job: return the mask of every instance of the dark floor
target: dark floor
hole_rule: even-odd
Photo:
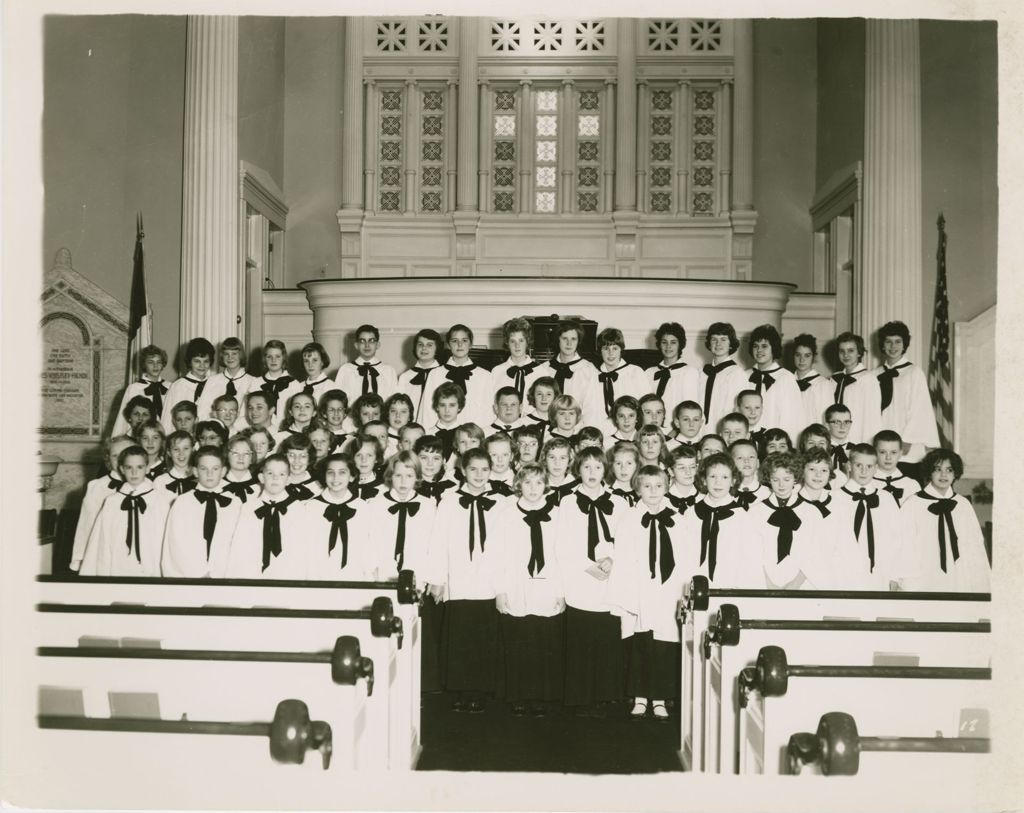
[[[422,750],[417,770],[493,771],[525,771],[596,774],[649,773],[682,770],[678,758],[679,721],[675,713],[668,722],[629,719],[627,704],[613,705],[605,719],[581,718],[559,707],[542,718],[512,716],[507,703],[490,702],[483,713],[472,714],[450,710],[454,694],[424,694],[422,709]]]

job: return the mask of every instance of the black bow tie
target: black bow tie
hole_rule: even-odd
[[[695,493],[688,496],[677,496],[667,492],[666,496],[675,509],[680,515],[685,514],[687,509],[694,506],[697,494]]]
[[[579,480],[573,479],[568,482],[556,487],[551,488],[547,496],[547,502],[552,505],[560,505],[562,499],[574,491],[579,484]]]
[[[340,537],[342,544],[341,569],[347,566],[349,538],[348,533],[348,523],[356,514],[356,510],[347,503],[332,503],[320,497],[326,504],[323,514],[324,518],[331,523],[328,545],[328,555],[334,550]]]
[[[775,378],[771,374],[779,371],[781,369],[777,367],[771,370],[765,371],[757,369],[752,370],[749,381],[755,385],[755,391],[761,394],[762,388],[767,392],[775,382]]]
[[[188,477],[179,479],[172,476],[170,480],[165,487],[168,491],[172,492],[179,496],[193,490],[196,486],[197,480],[193,477]]]
[[[122,501],[120,508],[128,513],[126,537],[126,544],[130,555],[133,551],[137,560],[141,565],[140,540],[140,514],[145,513],[147,503],[142,495],[126,495]]]
[[[486,532],[486,524],[485,515],[486,511],[494,507],[496,501],[483,495],[474,495],[459,491],[459,498],[460,506],[470,510],[469,543],[470,560],[472,559],[475,549],[477,526],[479,526],[480,544],[481,553],[485,550]]]
[[[894,385],[893,380],[899,376],[899,370],[903,369],[911,365],[909,361],[892,367],[885,367],[881,373],[877,376],[879,383],[881,394],[881,410],[883,411],[892,403]]]
[[[873,478],[879,482],[884,482],[883,490],[891,494],[899,505],[904,493],[904,489],[893,485],[893,481],[900,478],[901,474],[896,476],[887,476],[883,478]]]
[[[603,386],[603,396],[605,404],[606,413],[611,417],[612,408],[615,399],[614,384],[619,378],[619,372],[625,365],[615,370],[606,372],[600,371],[598,377]]]
[[[154,417],[160,416],[163,411],[163,396],[166,392],[168,388],[162,381],[150,381],[142,378],[141,383],[146,384],[142,392],[153,402],[154,408]]]
[[[663,397],[671,376],[672,371],[686,366],[686,362],[679,362],[668,366],[659,365],[653,377],[657,384],[656,394],[659,398]]]
[[[280,517],[287,513],[288,508],[293,500],[289,497],[279,502],[265,502],[255,510],[255,516],[263,521],[262,571],[266,570],[272,559],[280,555],[282,551],[282,539],[280,525]]]
[[[820,377],[816,374],[802,378],[798,378],[797,381],[798,386],[801,392],[805,392],[811,385],[812,381]]]
[[[792,506],[774,505],[770,502],[766,503],[774,510],[767,521],[769,525],[778,528],[777,539],[777,562],[781,562],[785,558],[790,555],[793,541],[793,533],[801,527],[802,523],[794,509],[802,501],[799,497]]]
[[[713,581],[717,558],[717,547],[720,522],[732,516],[736,504],[731,502],[723,506],[714,507],[703,501],[697,501],[694,506],[695,513],[701,520],[701,548],[700,565],[707,561],[709,578]]]
[[[593,499],[580,492],[576,492],[576,501],[580,512],[588,515],[588,549],[587,554],[589,559],[596,561],[595,549],[599,543],[598,528],[599,523],[604,540],[608,542],[613,541],[607,521],[605,517],[612,514],[614,506],[609,493],[605,492],[598,497]]]
[[[168,470],[165,462],[161,462],[149,470],[146,475],[149,480],[154,480]]]
[[[206,543],[207,560],[209,557],[213,538],[217,523],[217,507],[227,508],[231,502],[231,496],[197,489],[192,491],[193,496],[201,505],[205,505],[203,529],[203,536]]]
[[[345,433],[340,433],[331,432],[330,451],[333,453],[344,445],[348,440],[350,436]]]
[[[527,510],[517,505],[518,508],[523,515],[523,521],[530,527],[531,541],[531,553],[527,568],[528,572],[531,577],[542,571],[545,565],[542,524],[551,520],[551,506],[534,510]]]
[[[834,401],[839,404],[843,403],[843,397],[846,387],[850,386],[856,383],[858,379],[853,374],[839,373],[832,376],[832,380],[837,384],[834,393]]]
[[[665,583],[672,574],[675,564],[670,535],[668,529],[674,526],[673,509],[666,508],[657,514],[645,513],[641,519],[642,526],[649,529],[649,564],[651,579],[656,578],[656,564],[660,562],[661,583]]]
[[[439,480],[434,482],[423,482],[417,489],[418,493],[426,497],[433,498],[436,502],[440,502],[440,500],[445,491],[456,486],[455,482],[448,480]]]
[[[452,453],[454,446],[454,428],[435,428],[434,435],[441,441],[442,447],[442,456],[446,461]]]
[[[225,378],[228,380],[225,388],[225,395],[232,397],[237,397],[237,388],[234,382],[245,376],[244,371],[242,374],[234,379],[230,378],[225,373]]]
[[[124,481],[113,477],[108,475],[108,481],[106,487],[110,490],[117,491],[124,483]]]
[[[571,367],[583,359],[577,359],[571,362],[562,362],[556,358],[549,361],[549,364],[555,372],[555,379],[559,386],[560,390],[564,393],[565,388],[564,385],[565,381],[574,377],[574,372]]]
[[[744,490],[739,490],[736,495],[735,498],[736,503],[745,510],[748,510],[750,506],[756,501],[756,495],[754,491]]]
[[[917,493],[918,497],[930,501],[927,510],[938,518],[938,537],[940,565],[943,572],[947,572],[947,528],[948,532],[949,547],[954,563],[959,559],[958,537],[952,518],[952,514],[956,506],[956,499],[936,497],[923,490]]]
[[[378,476],[373,480],[366,483],[357,484],[355,487],[358,493],[359,498],[363,500],[367,500],[371,499],[377,495],[383,482]]]
[[[736,365],[735,360],[729,360],[717,365],[711,364],[706,364],[703,368],[703,372],[707,378],[705,385],[704,404],[704,414],[706,418],[710,412],[710,406],[714,386],[717,375],[726,369]]]
[[[362,394],[377,393],[378,389],[377,380],[379,376],[379,372],[376,368],[381,362],[370,364],[356,364],[358,372],[362,379]]]
[[[619,496],[626,500],[629,506],[632,507],[637,501],[637,495],[633,491],[620,488],[612,488],[611,493]]]
[[[871,511],[879,506],[879,497],[877,492],[868,494],[863,489],[859,492],[850,492],[845,486],[842,490],[849,494],[857,506],[854,518],[854,526],[855,536],[859,540],[859,536],[865,517],[867,521],[867,535],[870,570],[873,571],[875,560],[875,544]]]
[[[826,498],[821,500],[809,500],[805,499],[806,502],[818,509],[823,519],[829,516],[831,512],[827,506],[831,503],[831,496],[826,496]]]
[[[208,383],[208,379],[198,380],[187,375],[183,377],[188,381],[196,385],[192,400],[197,403],[207,383]]]
[[[225,481],[222,491],[232,494],[239,499],[242,503],[246,502],[250,492],[251,487],[258,485],[258,481],[255,477],[247,481]]]
[[[388,512],[398,516],[398,521],[393,555],[399,571],[403,570],[404,562],[404,551],[406,535],[406,525],[407,517],[414,517],[420,509],[420,503],[415,501],[396,502],[388,508]],[[392,499],[390,495],[386,495],[388,499]]]
[[[304,384],[303,393],[307,395],[313,396],[315,387],[328,381],[327,377],[324,377],[312,382],[307,380]]]
[[[300,500],[307,500],[313,498],[313,492],[303,483],[286,484],[286,491],[293,499]]]
[[[493,480],[489,480],[489,488],[492,493],[507,497],[512,495],[513,491],[511,486],[507,483],[503,481]]]
[[[464,366],[451,366],[445,363],[446,374],[446,378],[457,385],[465,393],[467,392],[468,382],[477,368],[476,364],[472,363]]]
[[[260,391],[264,392],[268,401],[271,410],[276,409],[280,394],[295,380],[289,375],[285,374],[271,380],[262,377],[263,383],[259,386]]]
[[[532,373],[539,365],[540,361],[534,361],[520,366],[512,365],[506,371],[506,375],[513,380],[513,385],[517,391],[521,401],[525,399],[525,385],[526,377]]]
[[[837,470],[842,470],[843,466],[848,462],[848,457],[844,445],[834,445],[832,448],[832,454],[833,468]]]

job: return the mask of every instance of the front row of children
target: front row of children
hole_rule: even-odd
[[[669,468],[643,462],[630,443],[579,449],[565,484],[551,483],[551,467],[528,462],[518,466],[508,497],[494,484],[491,457],[484,448],[465,448],[458,458],[462,481],[442,490],[422,481],[425,467],[437,472],[441,457],[436,438],[425,437],[389,458],[378,489],[362,492],[355,460],[347,454],[329,454],[321,461],[319,482],[303,474],[308,448],[264,456],[254,481],[231,489],[221,448],[203,445],[190,456],[195,482],[178,490],[148,479],[149,454],[129,438],[116,439],[109,448],[119,474],[89,484],[101,506],[84,546],[81,574],[302,579],[388,579],[410,568],[428,595],[424,609],[424,683],[459,692],[456,708],[479,711],[490,694],[508,698],[516,714],[543,714],[548,703],[559,701],[586,714],[602,715],[607,703],[632,696],[632,715],[667,719],[666,701],[678,696],[679,629],[674,613],[684,582],[701,573],[720,586],[755,588],[987,590],[989,565],[973,508],[951,488],[963,469],[957,454],[937,449],[925,458],[926,486],[897,495],[876,479],[877,450],[865,443],[848,447],[849,478],[831,482],[832,458],[824,448],[769,454],[759,466],[752,442],[736,441],[728,453],[680,445],[671,452]],[[556,452],[570,459],[567,441],[553,437],[541,451],[541,461]]]

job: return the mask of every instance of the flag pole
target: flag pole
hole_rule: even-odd
[[[143,242],[145,237],[142,213],[138,212],[136,223],[136,239],[133,260],[128,338],[128,357],[126,367],[127,384],[142,377],[142,367],[141,350],[152,342],[152,325],[151,310],[146,290],[144,262],[144,249]]]

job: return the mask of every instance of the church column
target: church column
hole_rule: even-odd
[[[752,280],[753,250],[753,235],[758,215],[754,207],[753,180],[753,89],[754,85],[753,66],[753,25],[750,19],[733,20],[734,64],[734,79],[731,85],[724,83],[722,96],[723,100],[731,99],[731,105],[723,104],[723,121],[728,121],[732,141],[730,175],[725,176],[723,207],[729,211],[733,229],[732,252],[732,274],[735,279]],[[731,187],[731,200],[726,198]]]
[[[337,217],[341,234],[341,276],[347,278],[361,276],[361,233],[364,211],[363,120],[364,116],[363,83],[363,18],[351,16],[345,18],[342,112],[342,202]]]
[[[920,365],[928,338],[921,331],[922,251],[919,23],[911,20],[868,20],[866,27],[865,128],[863,200],[863,264],[855,279],[860,283],[855,294],[854,323],[877,359],[872,333],[891,318],[906,322],[913,337],[908,356]]]
[[[237,334],[240,315],[239,216],[238,109],[238,17],[216,16],[188,16],[186,31],[186,74],[183,161],[182,218],[182,255],[180,340],[203,336],[215,343]]]
[[[639,218],[637,210],[637,162],[636,158],[637,116],[636,53],[636,19],[620,17],[617,22],[618,29],[617,86],[615,129],[615,203],[613,217],[616,237],[615,246],[617,276],[634,276],[636,272],[636,259],[637,229]]]
[[[460,275],[474,275],[477,250],[476,230],[480,215],[480,188],[482,179],[479,175],[479,121],[478,54],[478,17],[459,17],[459,45],[457,135],[457,197],[453,221],[456,237],[456,273]]]

